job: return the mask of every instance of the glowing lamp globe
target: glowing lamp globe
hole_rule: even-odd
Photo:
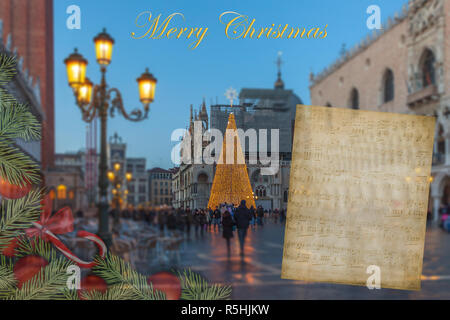
[[[139,90],[140,97],[140,101],[145,105],[147,105],[153,102],[154,100],[155,91],[157,80],[157,79],[149,72],[148,67],[145,72],[137,79]]]
[[[114,39],[107,33],[106,34],[106,29],[103,29],[103,31],[97,35],[94,39],[96,54],[97,61],[100,65],[104,65],[106,66],[110,64],[111,63],[112,53],[114,43]]]
[[[80,86],[79,87],[77,91],[77,101],[79,105],[87,105],[91,102],[93,83],[86,77],[84,83]]]
[[[86,67],[88,63],[86,59],[84,59],[82,55],[78,53],[76,47],[74,51],[69,57],[64,60],[66,66],[68,81],[69,85],[74,89],[76,89],[80,86],[85,82]]]
[[[109,180],[112,181],[114,180],[115,176],[113,172],[109,171],[107,174]]]

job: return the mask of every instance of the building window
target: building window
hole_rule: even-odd
[[[435,83],[435,59],[434,55],[432,51],[428,49],[426,49],[424,53],[422,55],[421,61],[422,81],[422,85],[424,88],[430,85],[434,85]]]
[[[57,188],[57,198],[60,199],[66,199],[67,195],[66,196],[67,188],[65,185],[59,185]]]
[[[383,98],[383,102],[386,103],[390,101],[394,100],[394,75],[391,69],[387,69],[384,75],[383,80],[383,91],[384,93]]]
[[[256,196],[261,197],[266,197],[266,188],[263,186],[258,186],[255,191],[256,195]]]
[[[355,88],[353,88],[350,95],[350,106],[351,108],[356,110],[359,109],[359,93],[357,89]]]
[[[73,191],[69,191],[69,195],[68,193],[69,197],[69,199],[73,200],[74,198],[74,192]]]
[[[55,190],[52,189],[49,193],[50,200],[54,200],[56,195],[55,194]]]

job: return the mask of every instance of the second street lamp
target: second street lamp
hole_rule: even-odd
[[[100,66],[101,76],[101,83],[95,85],[85,77],[87,61],[76,50],[64,62],[66,66],[69,86],[73,89],[76,101],[78,106],[81,110],[84,121],[90,122],[98,116],[101,124],[100,140],[99,186],[99,199],[98,206],[99,224],[98,235],[103,239],[107,246],[110,246],[112,241],[111,233],[109,229],[108,212],[108,186],[107,145],[107,125],[108,113],[112,118],[117,110],[125,118],[131,121],[142,121],[148,117],[149,105],[154,101],[155,88],[157,80],[148,70],[137,79],[140,99],[143,105],[143,111],[139,109],[135,109],[129,113],[126,112],[122,99],[120,91],[115,88],[109,88],[106,81],[106,73],[107,67],[111,62],[114,42],[113,38],[108,35],[105,29],[94,38],[96,57],[97,61]]]

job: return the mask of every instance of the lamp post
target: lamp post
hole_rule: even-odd
[[[99,226],[98,235],[103,239],[107,246],[111,245],[112,238],[109,230],[107,193],[108,185],[107,172],[108,168],[107,163],[107,125],[108,113],[113,118],[116,110],[120,112],[125,119],[132,121],[142,121],[148,117],[149,108],[154,99],[155,90],[157,79],[147,70],[137,79],[139,91],[140,100],[143,105],[143,111],[139,109],[135,109],[131,113],[127,113],[124,107],[120,91],[115,88],[109,88],[106,81],[106,70],[111,61],[114,40],[107,34],[105,28],[103,31],[94,38],[97,62],[100,66],[101,76],[101,83],[94,85],[86,76],[86,68],[88,61],[80,54],[76,50],[69,57],[64,60],[66,66],[69,86],[73,89],[77,105],[80,108],[84,122],[91,122],[97,115],[100,119],[101,129],[100,142],[101,148],[100,153],[99,174],[99,200],[98,204],[99,218]]]

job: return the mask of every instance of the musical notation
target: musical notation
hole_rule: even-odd
[[[285,239],[282,270],[282,277],[289,279],[365,285],[367,278],[366,269],[370,264],[381,267],[381,287],[414,290],[420,289],[420,282],[428,201],[435,120],[430,117],[322,107],[297,106]]]

